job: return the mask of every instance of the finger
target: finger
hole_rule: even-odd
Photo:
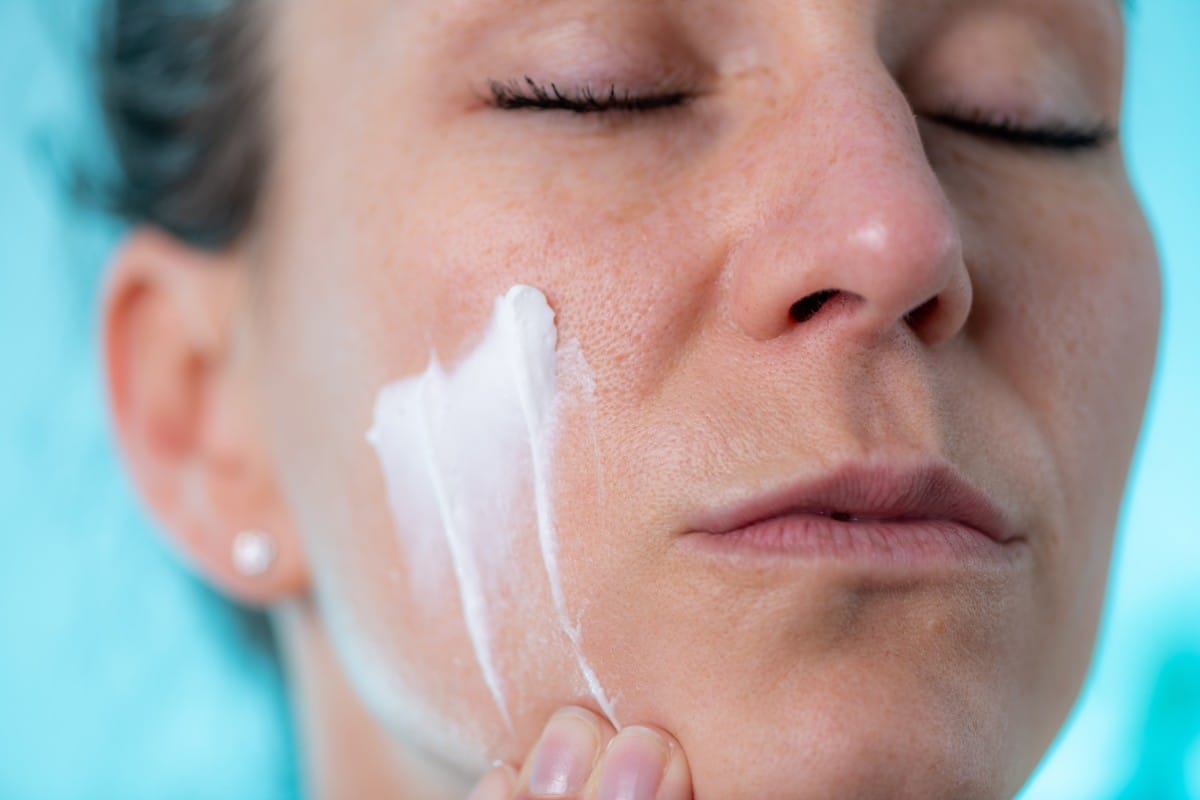
[[[630,726],[625,728],[610,741],[601,758],[584,795],[589,800],[692,800],[692,788],[689,769],[683,749],[674,738],[661,729],[645,726]]]
[[[674,737],[664,732],[660,731],[667,742],[670,751],[667,768],[657,796],[655,800],[693,800],[693,790],[689,765],[683,748]]]
[[[486,774],[475,787],[469,796],[467,800],[510,800],[516,781],[517,775],[515,770],[509,766],[501,764],[495,767]]]
[[[561,709],[552,716],[522,769],[515,797],[523,800],[527,798],[575,798],[587,783],[602,751],[615,732],[608,722],[586,709],[572,706]]]

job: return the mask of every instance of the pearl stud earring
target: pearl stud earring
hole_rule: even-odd
[[[270,535],[260,530],[245,530],[237,534],[232,543],[232,559],[235,570],[247,577],[261,577],[272,567],[277,555],[276,548]]]

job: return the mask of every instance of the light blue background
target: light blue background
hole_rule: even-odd
[[[0,0],[0,422],[0,798],[292,798],[298,788],[279,673],[266,648],[262,621],[235,611],[182,571],[137,510],[106,433],[94,348],[95,300],[102,262],[118,231],[90,215],[80,213],[57,187],[80,148],[95,147],[83,77],[91,0]],[[1131,166],[1159,235],[1167,289],[1161,368],[1123,522],[1097,665],[1071,724],[1023,796],[1023,800],[1070,800],[1074,798],[1200,798],[1200,338],[1200,0],[1143,0],[1131,20],[1130,90],[1126,128]]]

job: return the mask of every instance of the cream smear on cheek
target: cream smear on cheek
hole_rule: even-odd
[[[617,726],[612,704],[582,652],[580,626],[572,621],[562,588],[551,486],[562,395],[558,380],[562,368],[554,316],[542,291],[519,284],[495,301],[492,317],[480,344],[448,372],[433,353],[426,371],[385,386],[376,399],[373,428],[367,433],[382,466],[393,516],[410,557],[411,582],[418,597],[437,604],[446,589],[435,584],[449,558],[475,662],[499,712],[511,729],[512,717],[505,677],[497,666],[494,635],[504,606],[498,592],[522,529],[520,508],[532,492],[540,553],[558,627],[568,639],[583,683],[603,713]],[[577,348],[570,351],[574,368],[587,367]]]

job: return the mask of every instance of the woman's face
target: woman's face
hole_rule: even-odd
[[[271,31],[276,164],[256,231],[251,325],[261,409],[280,486],[306,550],[318,610],[359,693],[398,738],[423,743],[448,759],[521,758],[551,710],[567,702],[597,706],[580,669],[584,659],[620,722],[656,722],[676,735],[690,758],[699,796],[973,797],[1013,792],[1031,771],[1071,705],[1090,656],[1120,496],[1145,397],[1156,339],[1159,287],[1154,250],[1115,143],[1091,134],[1119,119],[1123,29],[1117,4],[1090,0],[814,0],[808,3],[614,0],[313,1],[278,5]],[[564,415],[553,456],[553,501],[562,608],[556,606],[532,521],[497,520],[497,535],[510,544],[489,584],[487,650],[497,681],[485,680],[453,561],[415,548],[417,522],[390,508],[381,462],[364,437],[381,387],[424,371],[434,350],[449,371],[481,342],[496,298],[518,283],[541,289],[555,313],[560,343],[576,342],[592,383]],[[870,558],[717,546],[697,530],[735,504],[849,467],[897,472],[933,464],[958,475],[996,504],[1014,537],[986,557]],[[650,98],[637,110],[512,108],[538,99],[526,76],[548,95]]]

